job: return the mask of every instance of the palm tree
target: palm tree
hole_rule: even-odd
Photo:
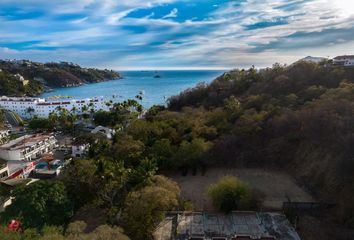
[[[82,113],[86,113],[88,110],[88,108],[85,104],[84,107],[83,105],[81,109]]]
[[[71,109],[71,112],[75,115],[76,115],[77,109],[75,106]]]
[[[32,117],[32,113],[35,111],[34,108],[30,107],[29,106],[26,110],[27,113],[30,114],[31,118]]]

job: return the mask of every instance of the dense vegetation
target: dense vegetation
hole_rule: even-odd
[[[354,68],[331,67],[307,62],[299,62],[290,66],[275,65],[271,68],[258,71],[252,68],[248,70],[235,70],[225,74],[217,79],[209,85],[202,85],[184,92],[177,96],[170,99],[168,112],[161,112],[154,118],[153,122],[167,114],[175,114],[179,116],[188,116],[189,122],[192,126],[183,136],[194,133],[201,128],[206,128],[203,133],[212,132],[203,138],[213,142],[213,146],[205,158],[208,165],[222,165],[227,164],[235,166],[258,167],[269,167],[287,170],[291,173],[307,188],[323,201],[338,204],[333,215],[337,220],[350,226],[354,227],[354,210],[352,204],[354,197],[353,191],[354,175],[353,147],[354,139],[353,131],[354,125]]]
[[[102,70],[94,68],[83,68],[78,65],[71,63],[66,62],[54,63],[47,63],[43,64],[26,60],[20,61],[0,61],[0,69],[9,73],[14,74],[20,73],[25,79],[34,80],[38,80],[43,84],[50,87],[59,87],[76,86],[81,85],[87,83],[99,82],[107,80],[117,79],[121,77],[117,72],[110,70]]]
[[[17,79],[14,75],[4,71],[0,71],[0,96],[6,95],[7,96],[33,96],[37,95],[43,91],[43,87],[42,84],[37,81],[33,80],[30,80],[28,84],[24,86],[22,82]]]
[[[126,236],[121,228],[104,225],[100,226],[90,233],[85,233],[86,226],[85,222],[77,221],[77,222],[70,223],[64,232],[64,228],[53,226],[46,226],[39,232],[35,229],[27,229],[23,232],[12,232],[4,230],[0,231],[0,239],[5,240],[129,240],[129,237]]]

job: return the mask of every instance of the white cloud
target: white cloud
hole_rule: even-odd
[[[223,4],[219,3],[204,19],[194,18],[180,22],[175,19],[179,13],[177,8],[173,8],[168,14],[158,19],[152,17],[158,15],[153,12],[141,18],[130,18],[129,14],[139,9],[145,9],[180,1],[176,0],[85,0],[73,1],[69,0],[35,1],[9,0],[0,0],[0,6],[5,3],[23,7],[24,11],[28,9],[42,9],[46,11],[45,15],[36,19],[8,20],[0,17],[0,42],[7,43],[26,41],[34,41],[32,47],[57,47],[62,49],[53,51],[35,50],[14,50],[4,47],[0,48],[1,56],[22,54],[26,59],[36,55],[39,59],[62,57],[74,58],[69,60],[95,64],[105,58],[105,64],[110,61],[116,65],[137,64],[147,62],[158,65],[218,65],[234,66],[236,64],[244,65],[253,63],[260,66],[277,61],[290,61],[302,55],[312,55],[316,54],[325,55],[354,51],[354,45],[348,44],[348,37],[340,36],[336,39],[328,39],[320,34],[327,30],[349,29],[354,27],[354,0],[313,0],[305,2],[289,11],[282,6],[295,3],[301,1],[293,0],[248,0],[236,6],[234,0]],[[321,37],[324,43],[314,46],[305,41],[303,46],[299,45],[298,49],[286,49],[287,44],[293,44],[292,35],[300,33],[304,35],[311,33],[318,33],[310,41],[315,42]],[[82,17],[74,20],[69,20],[64,24],[54,18],[67,13],[75,13]],[[124,26],[135,26],[143,29],[142,33],[127,30]],[[260,23],[273,23],[266,27],[255,27],[247,30],[247,26],[256,26]],[[266,47],[275,42],[279,42],[286,47]],[[250,51],[258,46],[265,46],[262,50],[255,52]],[[276,25],[280,17],[288,24]],[[102,49],[96,45],[109,45],[111,49]],[[87,50],[79,50],[82,45]],[[157,42],[162,44],[152,45]],[[192,0],[182,0],[192,2]]]
[[[170,13],[164,16],[163,19],[170,18],[176,18],[178,13],[178,9],[177,8],[173,8],[175,9],[172,9]]]

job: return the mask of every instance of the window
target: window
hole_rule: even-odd
[[[8,177],[8,172],[6,171],[0,174],[0,179],[2,179]]]

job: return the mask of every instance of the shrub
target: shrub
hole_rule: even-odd
[[[230,176],[226,176],[222,178],[215,184],[210,185],[207,190],[207,193],[212,200],[214,207],[218,210],[227,213],[234,210],[247,210],[251,208],[254,202],[252,194],[247,184],[244,183],[235,177]]]

